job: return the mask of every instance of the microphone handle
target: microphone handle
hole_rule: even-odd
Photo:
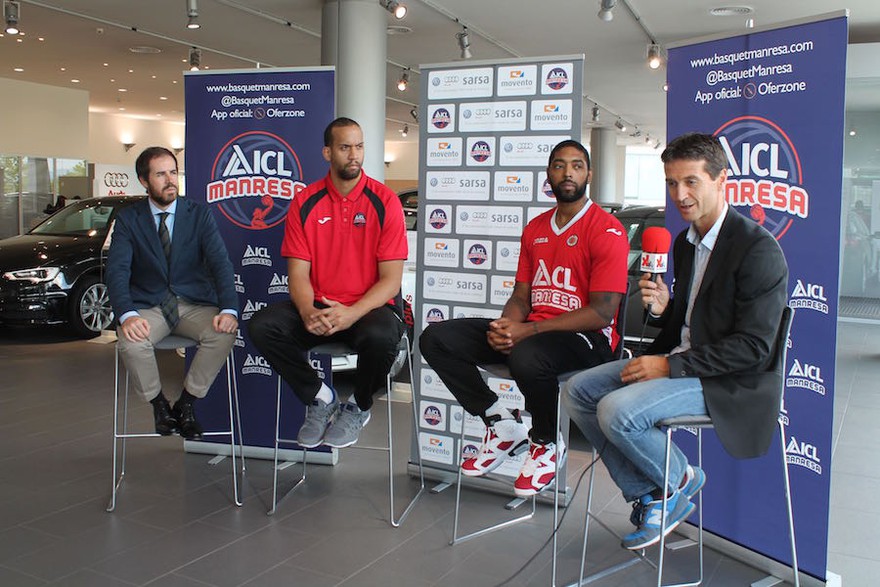
[[[659,278],[659,273],[653,273],[650,279],[652,281],[656,284]],[[648,303],[647,308],[646,307],[648,314],[653,314],[652,311],[652,303]]]

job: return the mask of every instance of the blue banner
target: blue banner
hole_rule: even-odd
[[[271,303],[288,299],[286,260],[279,255],[286,216],[292,196],[327,173],[327,165],[322,156],[323,130],[334,117],[334,72],[331,67],[306,70],[282,69],[217,72],[188,72],[185,76],[186,116],[186,182],[188,198],[207,203],[214,213],[234,267],[240,302],[239,331],[234,350],[245,445],[274,447],[275,409],[277,375],[247,338],[247,323],[255,312]],[[199,416],[207,430],[228,425],[225,376],[222,370],[207,398],[198,404]],[[305,409],[289,390],[282,393],[282,437],[294,438]]]
[[[667,140],[693,130],[718,135],[727,153],[729,163],[726,196],[731,207],[767,228],[782,246],[789,265],[789,305],[796,309],[786,368],[786,384],[782,419],[787,425],[786,456],[790,471],[800,569],[824,581],[826,573],[840,235],[847,24],[845,15],[722,39],[706,41],[670,49],[668,63]],[[704,447],[704,464],[708,477],[705,495],[705,525],[711,532],[786,564],[791,565],[778,437],[765,458],[743,461],[732,460],[713,436]],[[673,234],[686,227],[670,201],[666,221]],[[677,441],[695,455],[693,435],[679,431]]]

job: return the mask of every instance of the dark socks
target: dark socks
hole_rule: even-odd
[[[176,403],[179,404],[191,404],[199,399],[192,395],[185,389],[182,392],[180,397]]]
[[[167,400],[161,390],[158,395],[149,402],[153,405],[158,405],[163,403],[168,404]]]

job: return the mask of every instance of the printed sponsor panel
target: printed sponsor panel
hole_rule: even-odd
[[[449,307],[448,305],[427,302],[422,304],[422,321],[426,328],[430,324],[444,321],[450,318]]]
[[[532,201],[534,186],[534,172],[530,171],[517,171],[498,171],[494,172],[493,190],[493,199],[497,201],[522,201],[527,202]]]
[[[513,272],[517,271],[521,245],[520,241],[498,241],[496,244],[496,259],[495,268],[499,271]]]
[[[472,102],[461,104],[459,110],[459,131],[463,133],[468,132],[484,132],[521,131],[526,129],[527,101],[511,101],[509,102]]]
[[[463,261],[462,266],[467,269],[479,269],[487,271],[492,270],[492,251],[493,245],[492,241],[487,239],[475,240],[471,240],[465,239],[463,245]]]
[[[546,202],[555,205],[556,203],[556,197],[548,180],[546,171],[539,171],[536,186],[536,200],[541,203]]]
[[[490,283],[490,303],[503,306],[511,296],[513,292],[515,284],[515,277],[511,275],[492,275]]]
[[[462,146],[463,142],[461,137],[444,137],[442,138],[428,138],[427,143],[426,164],[430,167],[457,167],[461,165],[462,159]]]
[[[433,71],[428,74],[428,100],[434,100],[476,98],[490,97],[493,93],[494,85],[494,68],[489,67],[475,68]]]
[[[426,238],[424,244],[424,262],[426,266],[454,267],[459,267],[459,253],[460,243],[459,239],[451,238]]]
[[[443,104],[432,104],[427,106],[428,123],[427,124],[428,133],[432,134],[443,133],[451,133],[455,132],[455,123],[456,103],[445,103]]]
[[[426,175],[427,179],[424,191],[427,200],[463,200],[470,201],[489,200],[490,190],[490,171],[467,171],[449,170],[447,171],[429,171]]]
[[[541,93],[545,95],[570,94],[573,92],[573,63],[552,63],[548,64],[543,64],[541,70]]]
[[[456,401],[454,397],[442,381],[435,371],[427,367],[421,367],[420,391],[421,395],[451,401]]]
[[[503,166],[540,166],[546,168],[551,151],[560,141],[571,139],[570,135],[522,135],[520,136],[500,136],[499,141],[499,164]]]
[[[515,409],[525,410],[525,401],[515,382],[510,379],[501,378],[489,375],[487,379],[487,384],[490,389],[498,395],[500,404],[512,410]]]
[[[527,224],[542,214],[552,209],[552,207],[539,207],[531,206],[527,208],[526,224]]]
[[[488,306],[480,307],[457,306],[453,306],[452,313],[452,317],[457,319],[464,318],[478,318],[495,319],[501,316],[502,310],[501,308],[493,308]]]
[[[425,205],[424,229],[426,234],[451,234],[453,226],[453,207],[449,205],[435,204]]]
[[[431,432],[419,431],[419,448],[423,459],[450,465],[454,463],[455,442],[452,437]]]
[[[491,207],[483,206],[459,205],[456,209],[456,230],[459,234],[470,235],[517,236],[521,234],[523,226],[523,211],[521,207],[515,206],[495,206]]]
[[[536,100],[531,103],[530,116],[530,130],[536,131],[559,130],[571,130],[573,118],[572,113],[572,100],[568,99],[560,99],[558,100]]]
[[[535,95],[537,91],[538,83],[537,79],[538,71],[537,65],[530,65],[502,66],[498,68],[498,75],[496,95],[501,97],[516,96],[524,96]]]
[[[423,278],[423,294],[425,298],[441,300],[460,301],[480,304],[486,302],[486,275],[470,273],[464,273],[429,271],[425,270]]]
[[[442,402],[427,400],[419,401],[420,427],[426,429],[445,431],[447,428],[447,412],[448,406]]]
[[[486,430],[485,424],[479,416],[475,416],[468,413],[458,404],[450,405],[450,433],[457,435],[461,434],[462,421],[464,421],[465,431],[465,436],[482,439]],[[476,446],[479,446],[479,441]]]
[[[466,166],[492,167],[495,163],[495,148],[496,138],[493,136],[480,136],[474,137],[468,136],[466,143]]]

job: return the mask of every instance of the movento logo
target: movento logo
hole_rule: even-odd
[[[223,146],[214,161],[207,186],[207,202],[218,206],[223,215],[236,226],[253,230],[261,230],[273,227],[284,221],[290,200],[307,185],[302,180],[302,169],[295,151],[282,139],[276,135],[265,131],[251,131],[236,136]]]

